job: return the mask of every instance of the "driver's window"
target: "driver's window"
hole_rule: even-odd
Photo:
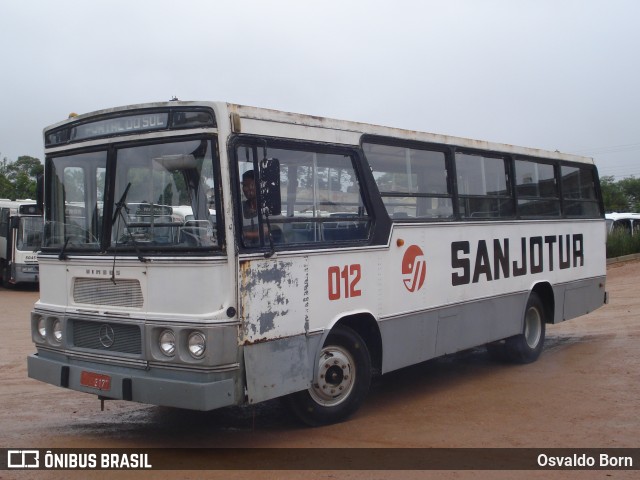
[[[262,201],[259,189],[258,165],[265,154],[263,145],[240,145],[236,151],[238,163],[239,222],[242,226],[242,242],[245,247],[269,245],[269,234],[274,244],[311,244],[318,245],[336,242],[347,243],[360,242],[367,239],[370,231],[371,218],[364,200],[352,153],[320,148],[295,145],[276,148],[267,148],[266,157],[278,161],[280,176],[279,181],[280,189],[281,211],[279,215],[270,215],[268,226],[260,207]]]

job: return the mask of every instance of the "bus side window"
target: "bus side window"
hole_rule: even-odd
[[[628,234],[632,234],[631,220],[619,220],[614,222],[613,229],[615,231],[622,231]]]
[[[564,204],[564,214],[569,217],[590,218],[597,218],[602,216],[602,214],[596,193],[595,186],[597,181],[594,177],[595,170],[591,168],[577,167],[564,165],[561,167],[562,185],[562,193]]]
[[[0,209],[0,236],[4,237],[8,237],[9,223],[9,209],[7,208],[4,208]]]
[[[373,143],[364,143],[363,148],[389,216],[396,221],[405,221],[419,219],[449,219],[453,217],[453,204],[445,152],[426,149],[411,148]]]
[[[555,175],[554,164],[525,160],[515,160],[516,193],[518,198],[518,212],[521,217],[559,217],[560,213],[560,202],[558,186]]]
[[[457,152],[455,157],[459,200],[460,215],[470,219],[493,218],[508,218],[513,216],[513,205],[507,182],[506,160],[502,157],[481,155],[461,152]]]

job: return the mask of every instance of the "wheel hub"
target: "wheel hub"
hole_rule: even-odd
[[[310,393],[316,402],[325,406],[333,406],[339,404],[348,396],[352,389],[354,384],[355,376],[354,362],[350,354],[345,350],[336,346],[333,346],[323,349],[319,358],[317,374],[315,383],[310,390]]]
[[[525,319],[525,325],[524,336],[527,343],[529,347],[533,349],[537,347],[538,343],[540,342],[541,336],[542,326],[541,328],[542,318],[540,312],[535,308],[530,308],[527,312]]]

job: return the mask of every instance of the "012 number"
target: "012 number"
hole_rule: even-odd
[[[328,269],[328,296],[330,301],[346,298],[361,296],[362,292],[358,287],[358,284],[361,279],[361,264],[350,264],[341,268],[338,266],[330,266]]]

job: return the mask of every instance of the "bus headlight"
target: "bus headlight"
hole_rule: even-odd
[[[170,330],[163,330],[159,337],[159,347],[162,353],[168,357],[172,357],[175,355],[176,343],[175,334]]]
[[[198,331],[194,331],[189,335],[188,340],[188,348],[190,353],[195,359],[199,359],[203,357],[205,353],[206,347],[206,342],[204,334]]]
[[[55,319],[52,324],[53,340],[58,343],[62,343],[62,338],[63,334],[62,327],[62,323],[59,319]]]
[[[46,339],[46,319],[42,316],[38,318],[37,325],[37,331],[43,341]]]

